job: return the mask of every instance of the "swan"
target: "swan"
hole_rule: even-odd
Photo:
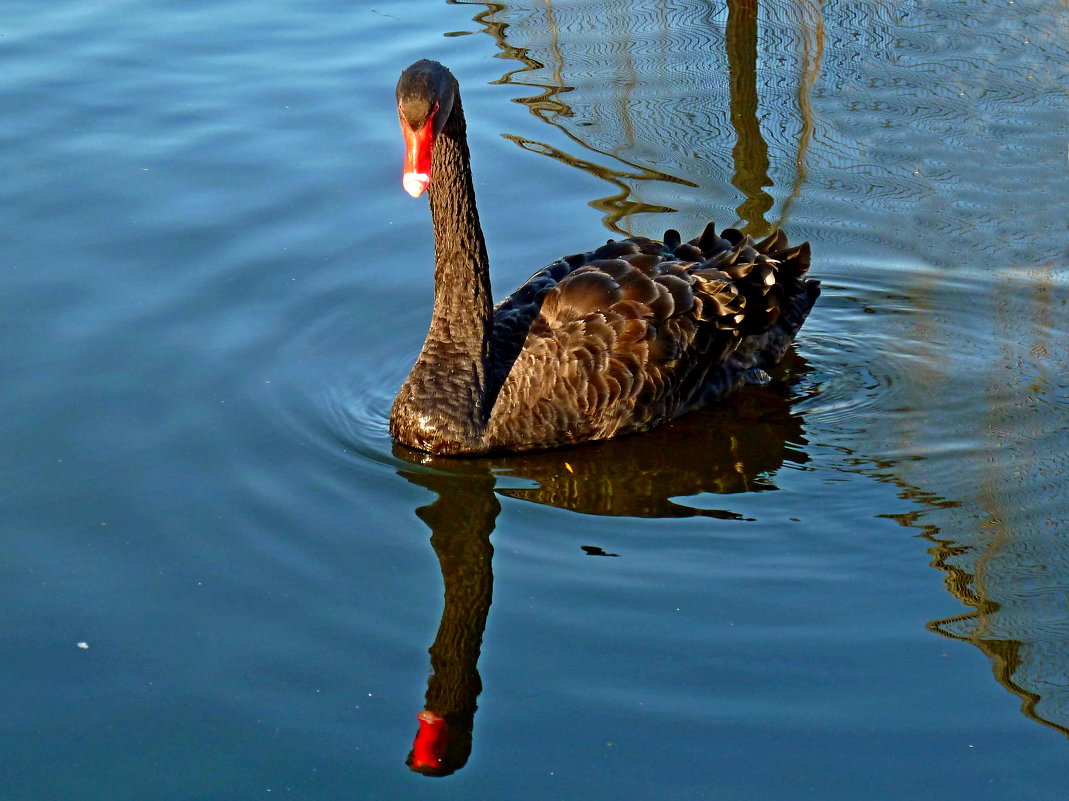
[[[492,301],[488,256],[477,210],[458,81],[448,69],[436,61],[420,60],[402,71],[395,94],[405,147],[403,186],[412,197],[428,194],[435,245],[434,300],[430,326],[422,349],[392,407],[389,426],[392,437],[404,445],[437,455],[477,455],[564,447],[644,431],[711,402],[750,380],[768,380],[762,371],[780,361],[819,295],[819,281],[805,278],[811,261],[808,242],[792,247],[780,229],[760,243],[732,228],[717,234],[711,222],[698,238],[683,242],[678,231],[668,230],[661,241],[636,236],[562,258],[544,267],[495,307]]]

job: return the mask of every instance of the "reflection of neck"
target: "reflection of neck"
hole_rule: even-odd
[[[493,548],[489,540],[500,506],[493,491],[494,478],[489,474],[472,479],[431,475],[420,476],[417,482],[440,493],[434,503],[417,510],[417,514],[432,529],[431,542],[439,561],[445,588],[445,603],[437,635],[429,650],[432,670],[413,754],[415,760],[423,764],[412,768],[434,775],[445,775],[463,767],[470,755],[474,717],[482,685],[477,666],[484,631],[492,598],[493,579],[492,564]]]
[[[426,708],[444,717],[459,713],[473,715],[481,685],[476,665],[492,597],[493,577],[491,564],[493,549],[489,539],[500,506],[491,491],[481,508],[457,504],[454,500],[442,498],[419,511],[421,518],[432,527],[431,543],[439,559],[445,587],[445,603],[439,628],[430,652],[433,673],[428,683]],[[460,526],[471,526],[466,531]]]

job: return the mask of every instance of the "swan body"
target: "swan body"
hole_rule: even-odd
[[[524,451],[573,445],[644,431],[723,396],[781,359],[819,295],[819,282],[805,278],[811,260],[808,242],[791,248],[781,230],[758,243],[733,228],[717,234],[711,222],[699,237],[686,242],[670,229],[662,242],[637,236],[557,260],[543,268],[497,306],[492,305],[487,254],[475,203],[465,125],[457,81],[444,66],[424,59],[403,71],[397,87],[398,110],[406,145],[404,187],[415,197],[427,191],[435,235],[435,296],[431,323],[422,351],[396,399],[390,415],[390,435],[405,445],[435,454],[464,455]]]

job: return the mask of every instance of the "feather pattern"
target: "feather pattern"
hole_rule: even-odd
[[[775,365],[796,333],[819,292],[817,282],[803,279],[809,267],[809,245],[788,249],[786,237],[779,232],[760,244],[730,228],[718,237],[711,222],[700,238],[668,248],[680,235],[667,231],[664,243],[640,237],[610,243],[594,252],[568,257],[541,270],[494,310],[494,350],[501,389],[491,412],[484,445],[487,451],[518,451],[575,444],[647,430],[690,410],[703,406],[743,384],[749,370]],[[515,327],[519,322],[528,325],[521,344]]]
[[[428,187],[436,236],[435,309],[425,345],[391,412],[391,435],[406,445],[444,455],[526,451],[578,444],[643,431],[708,403],[740,386],[755,370],[774,366],[792,341],[819,294],[819,282],[805,277],[811,260],[808,242],[791,248],[782,230],[759,242],[732,228],[718,234],[711,222],[699,236],[685,243],[677,230],[666,231],[663,242],[637,236],[560,259],[543,268],[495,307],[489,308],[488,262],[474,199],[460,100],[455,78],[436,62],[419,61],[403,73],[398,85],[398,102],[403,129],[438,124]],[[452,109],[447,120],[435,120],[439,107]]]

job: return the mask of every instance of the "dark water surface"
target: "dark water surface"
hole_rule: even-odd
[[[0,11],[0,455],[2,657],[0,799],[794,799],[1063,799],[1069,757],[1069,214],[1069,6],[1062,2],[762,3],[607,1],[488,3],[8,1]],[[400,68],[423,56],[447,62],[462,81],[479,193],[499,297],[544,263],[623,232],[657,236],[669,226],[693,237],[708,218],[758,234],[778,225],[811,242],[825,293],[777,381],[644,437],[571,451],[467,462],[433,461],[391,446],[384,423],[391,399],[419,347],[429,315],[432,249],[426,206],[403,193],[393,86]],[[445,717],[452,732],[439,780],[405,767],[423,708]]]

